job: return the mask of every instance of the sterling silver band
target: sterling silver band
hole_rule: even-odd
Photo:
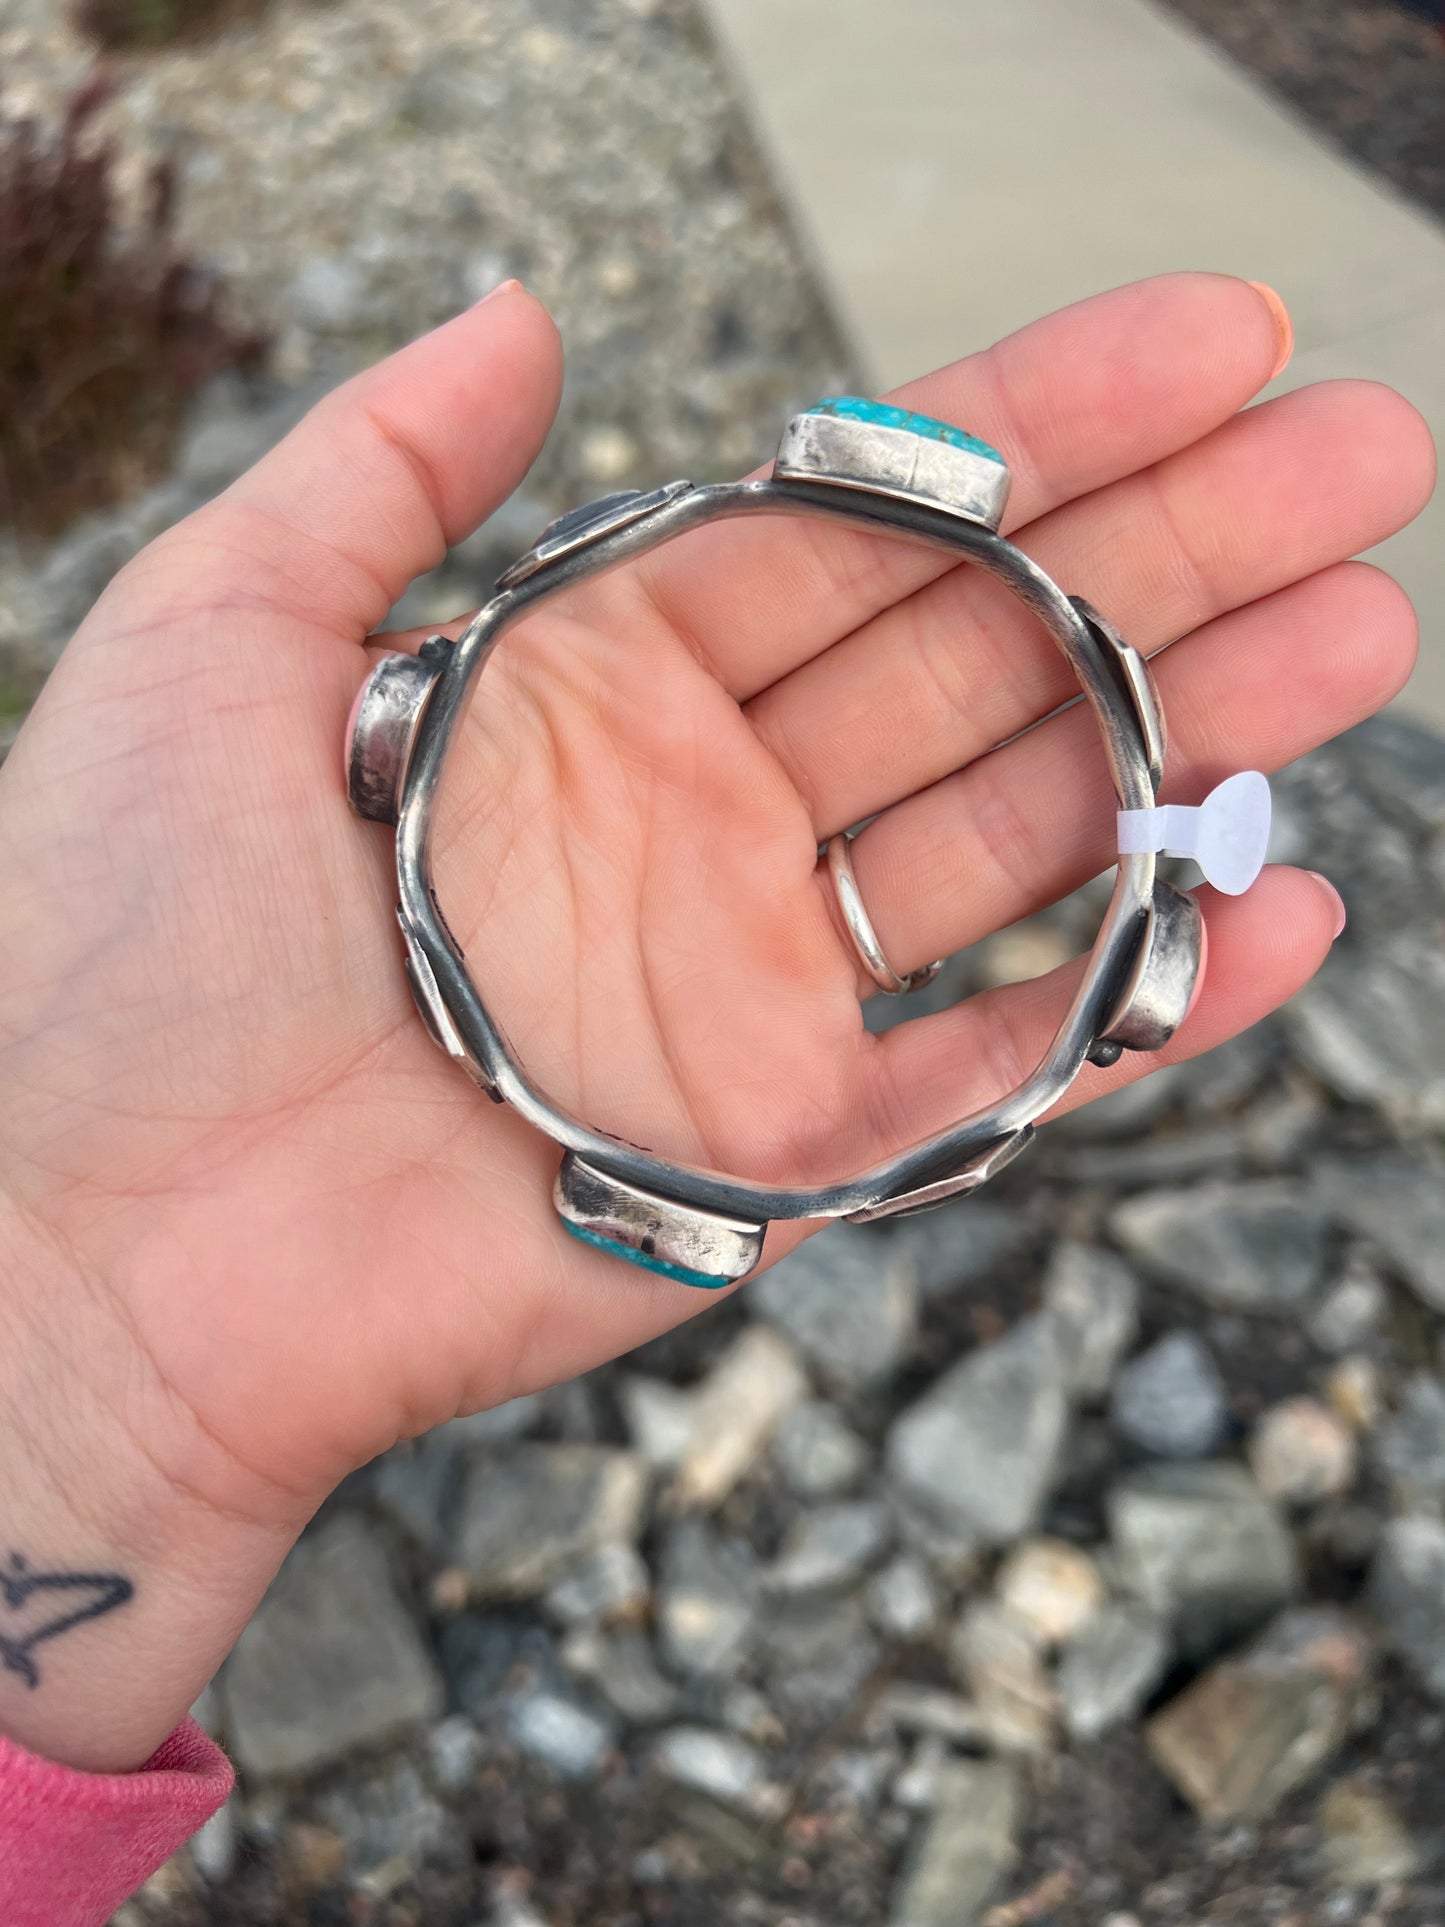
[[[905,995],[931,982],[943,967],[942,958],[901,976],[888,962],[860,894],[851,863],[851,835],[844,831],[830,839],[826,847],[826,863],[840,910],[858,958],[883,994],[891,996]]]
[[[770,1220],[841,1217],[858,1223],[921,1209],[976,1190],[1029,1144],[1035,1121],[1055,1105],[1086,1062],[1112,1063],[1123,1050],[1157,1050],[1185,1017],[1201,965],[1202,923],[1196,902],[1159,878],[1151,850],[1120,855],[1111,900],[1069,1008],[1038,1063],[1019,1085],[863,1171],[794,1187],[729,1175],[621,1139],[568,1112],[543,1092],[511,1049],[439,907],[432,873],[431,834],[445,764],[488,661],[508,630],[548,600],[663,543],[722,519],[801,514],[925,545],[999,579],[1048,632],[1074,673],[1100,736],[1120,812],[1152,810],[1157,802],[1165,739],[1157,694],[1142,658],[1087,604],[1066,595],[1032,560],[997,533],[1007,494],[1007,470],[996,450],[957,429],[884,405],[849,398],[821,404],[788,427],[771,477],[736,484],[673,484],[646,495],[617,495],[566,516],[498,580],[496,592],[455,643],[433,637],[424,648],[426,675],[395,676],[360,706],[348,764],[352,807],[394,830],[399,913],[412,992],[438,1046],[484,1090],[564,1149],[554,1197],[564,1225],[584,1242],[688,1284],[716,1286],[743,1276],[758,1260]],[[854,886],[848,928],[879,987],[899,991],[930,972],[902,978],[888,966]],[[829,866],[847,862],[844,841]]]

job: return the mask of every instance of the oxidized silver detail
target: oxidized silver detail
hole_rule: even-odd
[[[480,1063],[468,1050],[441,995],[433,970],[425,952],[408,928],[404,912],[399,905],[397,913],[405,948],[405,970],[413,998],[424,1025],[435,1044],[496,1102],[501,1101],[490,1078]]]
[[[1026,1124],[1017,1131],[982,1151],[963,1168],[933,1182],[920,1185],[910,1192],[893,1196],[877,1205],[847,1214],[846,1223],[865,1224],[892,1217],[918,1215],[936,1208],[956,1197],[970,1194],[987,1183],[1026,1149],[1036,1135],[1033,1124]]]
[[[1162,706],[1148,660],[1104,617],[1083,598],[1071,595],[1070,602],[1094,632],[1110,658],[1116,678],[1137,719],[1146,748],[1155,795],[1161,784],[1167,748],[1167,733]]]
[[[429,647],[432,640],[449,649],[446,638],[434,638],[415,656],[404,653],[387,655],[378,662],[363,685],[354,708],[346,756],[348,801],[359,815],[385,824],[396,825],[402,790],[421,718],[444,656]]]
[[[1145,937],[1117,1002],[1102,1028],[1100,1044],[1136,1051],[1158,1051],[1170,1041],[1190,1010],[1203,959],[1203,918],[1197,899],[1163,880],[1155,881]]]
[[[694,488],[692,482],[680,479],[650,492],[624,491],[611,494],[586,507],[568,512],[547,526],[533,548],[508,567],[495,581],[498,593],[515,589],[540,571],[647,516]]]
[[[996,531],[1001,523],[1012,480],[1006,465],[970,450],[891,426],[810,412],[792,418],[782,437],[773,473],[777,481],[808,481],[861,490],[939,509]]]
[[[569,1151],[563,1158],[554,1186],[554,1203],[562,1219],[592,1236],[625,1246],[653,1265],[666,1265],[724,1283],[738,1280],[754,1268],[761,1256],[765,1227],[763,1223],[736,1220],[647,1191],[603,1171]]]
[[[860,894],[852,866],[849,833],[838,833],[826,845],[826,863],[839,908],[858,958],[883,994],[891,996],[905,995],[933,981],[944,966],[942,958],[920,967],[904,976],[896,972],[887,960]]]

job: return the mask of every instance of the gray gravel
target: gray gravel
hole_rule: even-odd
[[[1207,1347],[1195,1332],[1184,1331],[1166,1335],[1127,1365],[1115,1379],[1110,1410],[1111,1423],[1120,1436],[1143,1451],[1161,1457],[1187,1459],[1204,1457],[1221,1442],[1229,1420],[1226,1385]]]

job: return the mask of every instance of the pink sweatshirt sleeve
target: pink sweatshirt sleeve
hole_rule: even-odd
[[[33,1756],[0,1735],[0,1918],[7,1927],[102,1927],[114,1910],[223,1804],[235,1780],[227,1758],[193,1721],[185,1720],[141,1770],[129,1774],[97,1775],[71,1770]]]

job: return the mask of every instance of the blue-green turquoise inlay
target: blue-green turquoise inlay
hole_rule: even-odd
[[[983,439],[953,425],[899,407],[865,398],[849,396],[822,400],[806,412],[898,429],[968,451],[1004,466],[1004,457]]]
[[[573,1237],[609,1255],[692,1287],[708,1290],[720,1289],[731,1283],[728,1279],[691,1270],[645,1254],[635,1248],[562,1218],[563,1226]]]

